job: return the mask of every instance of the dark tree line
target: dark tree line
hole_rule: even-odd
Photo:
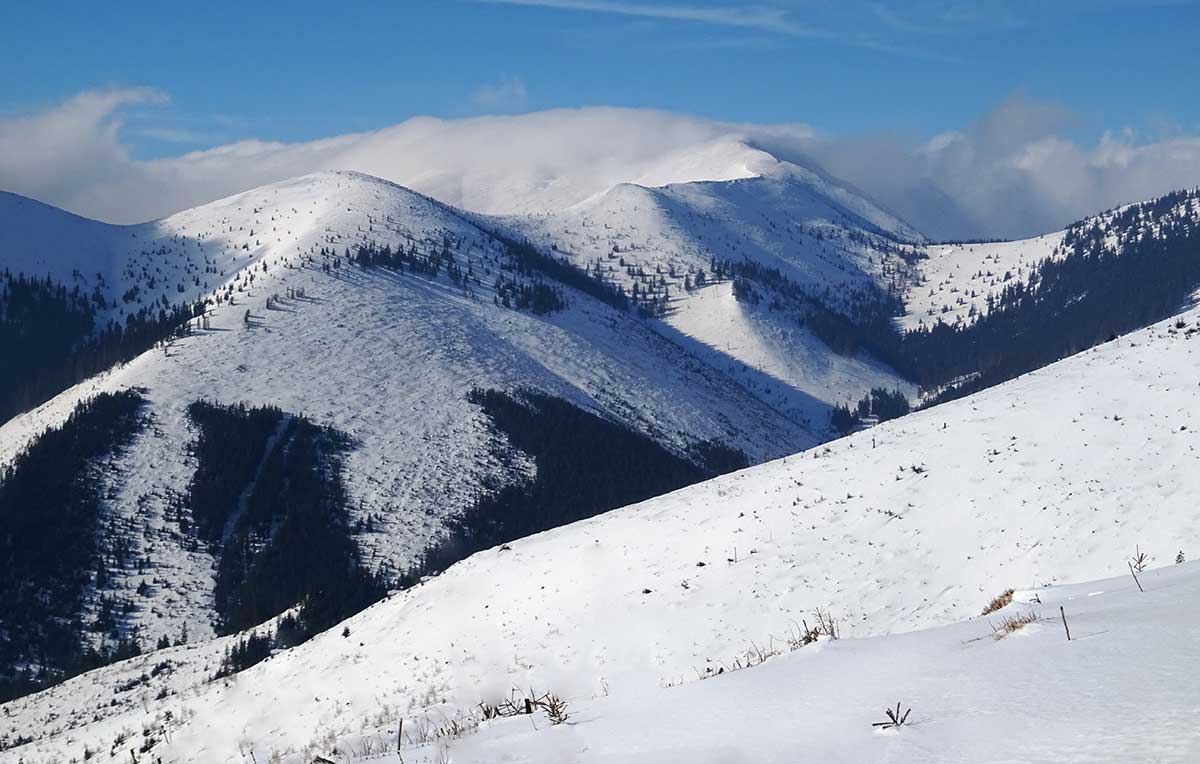
[[[407,587],[479,550],[661,494],[724,472],[749,466],[745,455],[714,440],[694,444],[689,459],[673,454],[648,437],[553,397],[529,390],[513,395],[497,391],[476,390],[470,394],[515,449],[503,458],[515,459],[518,450],[536,460],[538,477],[529,483],[503,487],[477,500],[451,528],[448,539],[428,550],[417,564],[392,583],[366,570],[348,530],[345,491],[340,478],[341,456],[350,445],[341,434],[294,416],[268,454],[263,451],[282,421],[277,411],[195,404],[196,420],[224,438],[249,443],[230,471],[243,476],[253,471],[247,465],[263,463],[232,535],[219,552],[217,598],[224,633],[248,628],[298,603],[300,607],[281,618],[273,639],[253,633],[231,647],[217,675],[235,673],[266,658],[273,646],[291,646],[325,630],[383,597],[389,584]],[[213,497],[228,504],[246,491],[246,482],[236,481],[237,489],[191,491],[191,495]],[[198,448],[197,479],[218,480],[222,472],[202,464],[209,448]]]
[[[910,403],[904,394],[897,390],[889,390],[877,387],[871,389],[869,393],[857,402],[853,408],[843,404],[835,405],[831,413],[830,424],[834,431],[844,434],[851,432],[869,417],[874,417],[881,422],[907,415],[911,409]]]
[[[418,250],[415,242],[411,242],[407,250],[398,245],[394,250],[391,245],[363,244],[358,246],[352,255],[348,249],[345,254],[346,261],[351,261],[363,268],[383,267],[400,271],[405,271],[433,279],[438,277],[444,270],[451,282],[462,287],[473,274],[459,266],[452,249],[452,241],[448,238],[444,238],[441,247],[435,247],[424,253]],[[323,249],[321,255],[333,255]]]
[[[255,476],[269,440],[278,428],[283,416],[279,409],[271,406],[250,408],[241,403],[231,406],[224,406],[201,400],[188,405],[188,417],[196,429],[196,437],[189,446],[190,455],[196,460],[196,469],[186,491],[185,504],[190,512],[178,514],[186,533],[189,520],[195,523],[197,534],[217,551],[225,525],[238,506],[238,498]]]
[[[386,591],[385,582],[365,569],[351,535],[347,497],[342,481],[343,457],[352,445],[345,436],[330,428],[318,426],[301,416],[287,416],[275,408],[226,407],[197,401],[188,410],[199,431],[194,450],[199,464],[186,496],[200,535],[208,541],[218,556],[215,598],[222,633],[230,633],[254,626],[298,604],[300,610],[281,628],[281,642],[294,645],[378,600]]]
[[[750,460],[745,453],[714,438],[692,444],[689,449],[689,460],[700,466],[709,477],[713,477],[744,469],[751,466]]]
[[[513,279],[502,274],[497,276],[494,285],[496,295],[495,299],[497,304],[521,310],[528,310],[534,314],[541,315],[563,310],[568,306],[562,291],[542,281],[524,282]]]
[[[260,632],[254,631],[240,638],[231,646],[227,646],[223,655],[221,663],[212,678],[218,679],[232,675],[249,668],[271,656],[274,641],[269,631]]]
[[[96,312],[107,307],[104,297],[97,292],[87,296],[77,287],[70,289],[49,279],[32,278],[6,271],[0,275],[0,359],[0,423],[38,405],[65,389],[116,364],[126,362],[176,333],[199,309],[193,305],[172,306],[165,298],[155,307],[144,307],[129,315],[123,323],[112,321],[106,326],[97,325]]]
[[[106,564],[97,540],[103,513],[102,464],[120,452],[144,425],[144,400],[137,390],[104,393],[79,403],[63,425],[46,430],[0,471],[0,602],[4,613],[0,623],[0,701],[14,698],[115,660],[140,653],[136,637],[104,631],[100,647],[93,648],[86,636],[96,625],[85,621],[84,599],[94,572],[99,580]]]
[[[623,289],[598,275],[594,275],[576,266],[567,257],[556,257],[544,254],[527,241],[520,241],[489,231],[493,237],[502,242],[518,273],[525,275],[540,273],[561,283],[593,297],[623,312],[629,311],[629,299]]]
[[[389,245],[364,244],[357,247],[352,257],[347,250],[346,259],[354,262],[364,269],[379,267],[408,272],[436,279],[444,270],[453,284],[465,288],[472,283],[479,283],[471,264],[464,270],[455,257],[449,239],[445,239],[441,248],[422,255],[413,242],[407,251],[398,246],[395,250]],[[499,273],[494,282],[496,304],[541,315],[565,309],[568,305],[561,290],[540,280],[525,281]],[[519,272],[527,274],[529,269],[521,263],[517,263]],[[331,254],[322,250],[323,255]]]

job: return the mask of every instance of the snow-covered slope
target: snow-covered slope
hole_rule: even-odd
[[[504,218],[503,223],[513,232],[602,275],[631,293],[651,289],[667,296],[668,309],[661,328],[703,353],[714,353],[743,366],[766,371],[770,377],[809,396],[790,404],[802,419],[816,422],[827,416],[827,410],[812,401],[854,403],[858,398],[844,395],[848,389],[869,389],[848,379],[873,380],[914,397],[916,387],[894,376],[888,380],[885,366],[864,355],[836,355],[795,315],[775,308],[772,287],[760,283],[761,304],[734,300],[727,283],[718,289],[698,289],[695,284],[712,279],[714,263],[748,263],[775,272],[835,312],[849,311],[862,296],[902,289],[909,279],[922,240],[919,233],[877,206],[820,174],[739,144],[753,170],[752,178],[672,184],[657,188],[625,183],[560,212]]]
[[[347,208],[342,220],[325,218],[338,187],[300,179],[249,192],[157,221],[129,226],[116,226],[85,219],[13,194],[0,193],[0,266],[12,273],[49,279],[90,294],[98,291],[110,305],[100,312],[101,324],[111,318],[119,320],[143,307],[190,302],[232,281],[239,272],[266,260],[269,267],[301,252],[301,246],[319,240],[318,219],[329,227],[358,218]],[[347,204],[358,201],[351,192]]]
[[[1060,231],[1031,239],[1006,242],[932,245],[926,248],[927,259],[922,260],[906,296],[906,311],[899,323],[905,330],[931,326],[940,321],[947,324],[970,323],[987,311],[989,297],[997,298],[1007,284],[1026,282],[1030,267],[1043,260],[1061,256],[1059,249],[1066,232]]]
[[[365,733],[393,737],[400,717],[413,727],[467,718],[479,700],[496,701],[514,687],[554,692],[579,705],[582,731],[550,730],[536,740],[507,722],[450,748],[466,760],[502,760],[511,746],[515,760],[583,760],[619,750],[634,761],[658,760],[668,742],[692,728],[725,729],[714,715],[728,703],[702,704],[725,683],[739,693],[762,692],[760,699],[727,719],[795,697],[797,719],[778,726],[793,733],[824,731],[812,746],[839,761],[891,751],[902,760],[971,760],[976,742],[943,738],[982,727],[976,716],[1011,707],[1036,685],[1034,672],[1078,660],[1071,677],[1092,673],[1082,686],[1056,680],[1054,691],[1069,701],[1091,686],[1120,697],[1132,670],[1175,675],[1170,656],[1183,656],[1191,621],[1168,622],[1196,588],[1194,580],[1179,580],[1176,605],[1151,613],[1122,584],[1110,604],[1090,604],[1076,588],[1048,596],[1041,615],[1049,617],[1064,598],[1070,615],[1080,613],[1069,657],[1050,652],[1054,624],[1039,624],[1000,643],[961,643],[992,632],[986,621],[921,635],[829,645],[780,661],[780,673],[749,673],[661,692],[656,687],[689,682],[753,649],[777,647],[817,608],[834,613],[845,638],[887,634],[971,617],[1006,587],[1023,590],[1126,573],[1126,560],[1139,545],[1156,567],[1193,552],[1200,534],[1196,404],[1197,312],[1193,311],[966,399],[915,414],[822,447],[475,555],[429,582],[380,602],[339,627],[224,682],[209,682],[223,644],[180,649],[101,670],[5,707],[5,723],[34,733],[38,740],[13,752],[32,762],[80,754],[85,745],[109,751],[121,730],[148,730],[163,761],[266,759],[274,752],[344,752]],[[842,737],[875,719],[878,707],[898,701],[914,705],[916,725],[896,740],[855,737],[839,760]],[[1140,614],[1163,626],[1150,640],[1155,650],[1113,669],[1111,647],[1089,647],[1089,640],[1130,646],[1154,631],[1129,623]],[[654,733],[622,721],[676,697],[680,706],[653,712],[674,727]],[[1189,695],[1133,694],[1165,706],[1154,725],[1191,707]],[[1015,713],[1015,730],[1028,729],[1046,697]],[[791,760],[796,751],[754,748],[763,760]],[[1150,726],[1127,740],[1156,740],[1168,727]],[[154,662],[170,659],[165,678],[149,677]],[[134,694],[114,693],[114,688],[138,678]],[[1180,760],[1180,748],[1163,748],[1161,760]],[[1175,578],[1143,581],[1166,591]],[[1075,739],[1104,752],[1104,739]],[[170,709],[170,731],[156,732]],[[1003,675],[1010,687],[990,688]],[[941,759],[934,742],[950,747]]]
[[[917,231],[878,207],[823,176],[756,151],[752,153],[759,171],[753,177],[724,181],[702,181],[653,187],[624,183],[564,211],[514,218],[517,229],[539,242],[586,261],[618,254],[634,265],[676,267],[679,284],[689,268],[710,268],[712,260],[750,260],[781,271],[805,287],[836,292],[869,280],[883,282],[893,276],[898,257],[879,252],[890,245],[909,253],[922,238]],[[618,279],[623,271],[609,262],[603,263]]]
[[[831,352],[827,344],[785,312],[771,310],[768,305],[751,305],[736,299],[731,282],[722,282],[696,291],[676,303],[675,310],[655,327],[679,344],[718,367],[725,368],[794,416],[814,423],[826,420],[828,402],[853,403],[859,399],[853,391],[866,391],[877,386],[900,390],[910,398],[916,398],[916,386],[895,374],[887,366],[864,355],[848,355]]]

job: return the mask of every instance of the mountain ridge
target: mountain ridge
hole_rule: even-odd
[[[65,422],[79,402],[97,394],[142,388],[149,425],[101,469],[113,484],[102,500],[102,549],[115,542],[134,551],[88,571],[83,621],[99,618],[112,600],[129,612],[106,639],[137,634],[144,644],[214,635],[223,540],[200,540],[180,502],[198,469],[193,403],[279,409],[287,416],[335,431],[355,445],[343,456],[347,526],[368,569],[394,577],[419,567],[482,497],[529,479],[531,460],[508,452],[507,439],[468,397],[477,388],[513,392],[527,387],[650,437],[659,447],[697,464],[728,447],[755,462],[805,448],[824,438],[833,397],[859,397],[874,387],[904,384],[884,365],[852,357],[814,366],[747,366],[711,345],[686,341],[665,325],[613,307],[539,272],[544,254],[520,253],[469,215],[384,181],[354,173],[324,173],[260,188],[148,224],[103,229],[108,278],[92,276],[83,264],[101,262],[91,249],[72,248],[69,228],[48,251],[64,252],[56,264],[87,294],[103,291],[99,312],[118,321],[135,308],[188,301],[201,309],[185,326],[128,362],[86,380],[0,427],[0,463],[6,464],[47,429]],[[742,337],[782,358],[802,345],[811,359],[827,355],[817,338],[782,334],[781,325],[743,314],[742,303],[728,298],[728,284],[713,283],[719,309],[737,327],[701,326],[700,336]],[[546,304],[522,306],[524,290],[538,293]]]

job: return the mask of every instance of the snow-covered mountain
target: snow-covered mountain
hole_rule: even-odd
[[[516,218],[516,228],[542,243],[586,260],[600,260],[617,279],[626,274],[609,261],[617,253],[630,266],[673,267],[680,276],[689,270],[710,268],[713,260],[752,261],[768,268],[777,268],[805,288],[835,294],[867,283],[884,283],[897,276],[896,257],[889,257],[888,244],[906,253],[915,252],[922,238],[918,232],[877,206],[818,173],[778,160],[763,152],[740,145],[754,171],[750,177],[724,181],[702,181],[653,187],[625,183],[562,211]]]
[[[922,246],[920,234],[879,207],[816,172],[778,160],[763,152],[738,144],[721,146],[723,152],[742,156],[750,177],[721,181],[702,181],[651,187],[626,182],[558,212],[504,217],[497,222],[506,230],[564,258],[620,287],[663,319],[659,328],[701,354],[761,371],[809,394],[815,402],[857,402],[843,391],[863,389],[873,379],[913,396],[916,390],[906,380],[881,378],[866,353],[829,353],[829,347],[780,292],[780,283],[765,282],[755,273],[749,295],[735,296],[733,280],[702,289],[714,280],[714,269],[725,269],[724,278],[756,268],[778,277],[784,288],[796,289],[832,311],[850,312],[864,296],[869,300],[906,284]],[[806,421],[821,421],[829,415],[821,406],[794,400],[797,413]]]
[[[970,325],[990,312],[989,302],[1000,301],[1006,288],[1028,285],[1038,266],[1047,263],[1060,263],[1068,257],[1127,254],[1139,242],[1165,236],[1177,225],[1185,231],[1194,230],[1200,219],[1200,195],[1194,190],[1178,192],[1145,202],[1127,205],[1084,218],[1063,230],[1023,240],[928,245],[923,251],[924,256],[908,282],[904,314],[899,323],[907,330],[938,323]]]
[[[1130,680],[1129,693],[1069,711],[1072,756],[1092,759],[1154,743],[1159,761],[1185,761],[1196,753],[1191,737],[1171,724],[1195,704],[1193,690],[1149,680],[1166,666],[1183,671],[1192,621],[1180,616],[1197,583],[1193,570],[1153,571],[1193,551],[1200,529],[1197,513],[1195,385],[1200,312],[1194,310],[981,393],[892,421],[843,440],[475,555],[428,582],[388,598],[319,637],[225,680],[211,680],[233,638],[172,649],[94,672],[4,707],[8,739],[27,734],[36,739],[10,752],[28,762],[59,760],[94,750],[117,757],[133,746],[167,761],[326,756],[336,761],[360,761],[394,742],[401,718],[409,735],[404,761],[689,760],[689,751],[750,760],[792,760],[797,738],[836,762],[889,755],[901,761],[968,759],[988,746],[958,734],[1028,730],[1043,709],[1095,697],[1088,689]],[[579,726],[551,727],[527,720],[488,722],[472,734],[480,702],[497,703],[513,689],[555,693],[571,703]],[[731,677],[697,680],[783,650],[818,610],[836,617],[842,641],[825,640]],[[914,707],[913,726],[881,737],[870,731],[878,708],[898,701]],[[1006,588],[1019,590],[1013,604],[988,617],[929,632],[863,639],[973,617]],[[1143,598],[1131,578],[1062,589],[1059,584],[1124,574],[1136,549],[1149,555]],[[782,706],[796,710],[761,735],[729,734],[736,722]],[[1115,738],[1080,733],[1125,711],[1148,722]],[[1002,618],[1034,610],[1041,620],[998,641],[992,635]],[[1075,639],[1067,648],[1053,619],[1064,605]],[[1132,658],[1114,646],[1145,645]],[[1038,749],[1020,758],[1052,761]]]
[[[630,257],[675,284],[664,320],[641,318],[559,283],[567,307],[541,314],[508,306],[502,291],[554,279],[513,264],[509,243],[492,232],[535,240],[539,231],[528,218],[488,218],[459,211],[393,184],[356,173],[323,173],[267,186],[144,225],[113,226],[78,218],[10,194],[1,199],[0,249],[10,272],[48,278],[90,297],[98,325],[123,322],[134,312],[205,302],[204,316],[191,319],[189,332],[71,389],[0,427],[0,464],[9,464],[48,428],[64,423],[78,403],[99,392],[141,389],[147,423],[94,477],[104,485],[100,572],[91,575],[82,616],[88,622],[116,601],[124,610],[116,633],[137,635],[146,645],[187,632],[193,640],[213,636],[215,573],[221,550],[197,542],[178,508],[200,466],[193,402],[272,407],[332,428],[352,442],[342,472],[353,539],[370,569],[397,572],[411,568],[481,496],[529,478],[533,464],[505,456],[506,438],[468,396],[474,389],[535,389],[647,435],[669,452],[693,459],[709,443],[721,443],[760,463],[827,440],[829,408],[880,387],[914,391],[894,370],[865,354],[836,354],[805,328],[765,308],[734,299],[729,280],[681,285],[689,269],[707,268],[717,249],[702,242],[717,235],[756,243],[762,257],[823,279],[846,272],[859,279],[871,245],[808,249],[803,233],[784,243],[772,243],[767,231],[788,217],[888,241],[904,226],[821,178],[788,172],[777,177],[663,189],[619,186],[580,212],[580,228],[610,208],[623,242],[639,224],[650,240],[679,243]],[[361,245],[437,258],[447,272],[437,275],[351,264]],[[674,207],[666,212],[647,203],[645,223],[636,213],[641,193]],[[590,250],[568,251],[545,251],[586,268]],[[258,473],[276,445],[279,437],[264,442]],[[630,288],[633,280],[619,273],[607,282]],[[769,200],[761,210],[753,200],[760,193]]]
[[[903,306],[900,362],[925,389],[927,402],[956,397],[993,385],[1168,317],[1194,304],[1200,280],[1200,190],[1192,189],[1106,211],[1076,222],[1064,230],[1022,241],[928,246],[909,274]]]

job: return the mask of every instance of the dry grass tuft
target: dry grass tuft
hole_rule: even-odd
[[[752,642],[747,650],[739,654],[730,662],[719,661],[701,671],[697,670],[698,679],[705,679],[761,665],[771,658],[796,650],[824,638],[836,640],[840,638],[840,625],[830,611],[817,608],[814,612],[815,625],[810,627],[806,620],[802,620],[800,624],[792,623],[787,634],[781,641],[772,636],[765,649]]]
[[[987,615],[1000,609],[1006,606],[1012,602],[1014,591],[1013,589],[1008,589],[993,599],[982,611],[982,615]]]
[[[1002,639],[1006,636],[1021,629],[1028,624],[1036,622],[1039,618],[1038,614],[1032,611],[1022,614],[1005,617],[998,626],[993,625],[993,635],[996,640]]]

